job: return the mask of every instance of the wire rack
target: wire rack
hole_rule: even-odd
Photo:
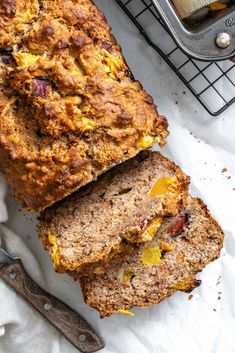
[[[221,62],[217,62],[211,63],[195,60],[189,57],[176,45],[159,16],[155,8],[150,0],[116,0],[128,16],[140,31],[150,46],[161,55],[168,64],[207,111],[210,115],[217,116],[224,111],[235,102],[235,64],[229,60]]]

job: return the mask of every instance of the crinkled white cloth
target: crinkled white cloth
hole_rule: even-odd
[[[20,211],[17,203],[9,195],[7,200],[9,219],[6,225],[11,231],[2,226],[8,251],[21,256],[28,273],[46,289],[63,300],[86,317],[89,322],[100,332],[106,343],[105,353],[231,353],[235,352],[235,194],[235,144],[234,140],[235,122],[235,106],[217,118],[211,118],[189,93],[183,94],[185,88],[163,61],[147,45],[113,1],[98,0],[99,4],[104,8],[117,38],[122,45],[127,59],[135,75],[155,98],[159,105],[159,110],[169,117],[171,135],[163,152],[180,164],[192,179],[192,193],[203,198],[226,232],[225,245],[220,259],[211,264],[198,276],[202,281],[202,286],[193,292],[193,297],[190,301],[187,294],[178,293],[164,302],[149,309],[134,309],[135,317],[117,315],[100,321],[98,314],[83,303],[80,286],[67,276],[55,274],[48,256],[43,250],[36,233],[36,216]],[[0,353],[71,353],[76,351],[59,333],[5,284],[0,280]],[[0,178],[0,221],[5,222],[7,217],[4,199],[6,188],[2,178]],[[226,165],[228,172],[220,173]]]

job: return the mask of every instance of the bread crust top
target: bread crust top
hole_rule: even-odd
[[[155,142],[163,144],[168,134],[166,119],[158,114],[152,99],[133,78],[125,62],[120,47],[112,35],[111,30],[103,15],[90,0],[40,0],[5,0],[0,2],[0,77],[1,81],[0,104],[0,164],[16,197],[25,207],[35,210],[41,210],[66,196],[92,180],[109,168],[135,155],[141,150],[151,146]]]

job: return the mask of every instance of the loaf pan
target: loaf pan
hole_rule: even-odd
[[[235,57],[235,4],[222,11],[219,11],[217,15],[210,18],[202,22],[196,26],[191,26],[181,19],[176,10],[173,4],[170,0],[152,0],[153,4],[161,17],[171,35],[179,47],[189,56],[198,60],[207,61],[220,61]],[[222,44],[223,48],[218,45]]]

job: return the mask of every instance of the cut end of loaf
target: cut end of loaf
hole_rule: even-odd
[[[196,274],[212,261],[218,258],[223,244],[223,233],[220,227],[212,217],[201,200],[188,197],[185,208],[178,216],[166,219],[157,233],[153,240],[144,244],[125,244],[122,253],[117,255],[110,261],[104,274],[96,275],[81,278],[81,283],[85,302],[99,312],[102,317],[109,316],[122,310],[130,310],[133,306],[146,307],[151,306],[160,302],[178,291],[188,292],[199,286],[201,282],[196,279]]]
[[[46,210],[41,217],[39,232],[45,248],[49,251],[52,259],[57,259],[59,252],[60,264],[55,266],[58,271],[65,271],[77,278],[82,275],[98,271],[105,266],[106,261],[116,253],[122,251],[122,242],[139,243],[150,241],[162,224],[164,217],[177,214],[183,206],[187,194],[189,179],[175,164],[157,152],[148,151],[140,154],[131,160],[126,162],[100,177],[96,182],[86,187],[79,192],[71,196],[59,204]],[[58,252],[55,257],[54,246],[48,239],[49,234],[54,235]]]

